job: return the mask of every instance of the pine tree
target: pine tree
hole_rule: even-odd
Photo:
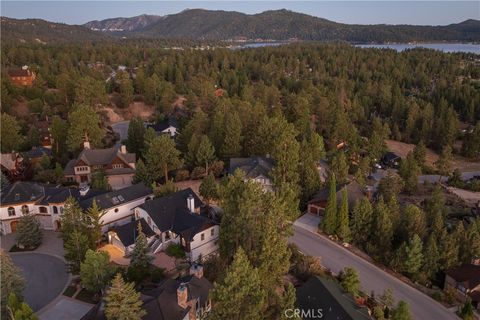
[[[105,315],[108,320],[140,320],[146,313],[142,308],[142,302],[140,299],[140,293],[136,292],[134,288],[134,283],[125,283],[120,273],[118,273],[114,278],[105,298]]]
[[[372,226],[371,235],[369,243],[370,253],[372,253],[378,257],[382,257],[385,262],[388,258],[388,253],[390,252],[393,235],[393,225],[389,209],[387,207],[384,202],[383,198],[380,198],[376,205],[374,209],[374,216]]]
[[[218,198],[218,186],[213,175],[214,174],[210,174],[203,178],[203,179],[201,184],[199,188],[199,192],[202,197],[205,201],[207,207],[211,206],[210,205],[211,200],[219,199]]]
[[[352,268],[346,267],[345,267],[340,276],[340,282],[345,291],[355,296],[358,296],[360,289],[360,282],[358,274],[356,270]]]
[[[348,174],[349,168],[345,154],[343,151],[338,151],[333,158],[331,164],[331,169],[332,171],[335,175],[340,184],[346,183],[347,181]]]
[[[365,197],[360,200],[356,202],[352,214],[352,237],[355,243],[361,247],[361,248],[365,249],[366,247],[371,229],[371,226],[373,218],[373,209],[371,204],[369,200]]]
[[[221,148],[220,153],[223,159],[227,159],[240,156],[242,151],[243,138],[242,133],[242,123],[238,114],[236,111],[231,111],[226,114],[225,119],[224,140]]]
[[[133,182],[134,184],[142,182],[143,183],[147,186],[151,185],[152,181],[153,182],[144,163],[142,159],[139,159],[136,164],[135,169],[135,174],[133,178]]]
[[[10,294],[14,294],[18,297],[22,298],[22,293],[25,287],[25,280],[22,276],[21,270],[14,264],[9,255],[2,250],[0,250],[0,278],[3,280],[0,282],[1,286],[0,290],[1,300],[1,318],[6,320],[7,316],[7,304]]]
[[[440,267],[439,263],[440,257],[440,253],[438,249],[437,243],[437,239],[435,234],[431,234],[428,238],[425,247],[424,245],[423,255],[424,259],[423,260],[423,266],[422,268],[423,272],[428,278],[433,279]]]
[[[135,153],[139,157],[140,157],[144,148],[144,142],[145,128],[143,120],[139,117],[136,117],[129,121],[128,134],[126,145],[129,152]]]
[[[480,232],[476,224],[480,223],[479,222],[475,222],[470,224],[467,228],[465,237],[466,239],[465,245],[465,249],[463,262],[465,263],[469,263],[470,262],[472,258],[480,256]]]
[[[78,230],[74,230],[64,242],[64,248],[65,252],[64,256],[70,273],[74,274],[78,274],[80,270],[80,265],[84,260],[87,250],[91,249],[91,245],[92,241],[89,237],[88,233],[82,233]]]
[[[102,236],[102,219],[106,212],[106,211],[100,208],[97,204],[96,199],[94,199],[91,206],[87,210],[86,214],[88,218],[89,222],[91,241],[92,239],[92,245],[96,247],[100,244]]]
[[[89,249],[86,253],[84,262],[81,263],[80,270],[80,278],[82,282],[82,286],[92,293],[97,293],[103,290],[110,281],[114,273],[114,269],[110,264],[110,258],[108,253],[104,251],[93,251]]]
[[[105,169],[101,168],[100,169],[96,169],[92,172],[91,177],[91,187],[98,190],[109,191],[112,189],[109,183],[107,174],[106,173]]]
[[[285,312],[288,310],[294,310],[295,308],[296,296],[296,292],[294,286],[290,283],[288,283],[285,289],[285,291],[282,298],[280,319],[283,320],[291,319],[295,319],[299,320],[301,318],[296,314],[291,315],[290,312]]]
[[[472,307],[472,302],[470,297],[467,297],[467,298],[463,306],[461,307],[460,312],[460,316],[461,316],[463,320],[473,320],[475,319],[473,305]]]
[[[414,278],[417,278],[419,271],[423,264],[423,256],[422,252],[423,248],[422,242],[420,238],[417,234],[414,234],[412,238],[409,242],[404,248],[402,266],[403,271],[410,275]]]
[[[453,157],[452,152],[452,148],[448,145],[442,149],[442,150],[440,155],[438,159],[435,163],[435,166],[441,176],[449,176],[451,172],[451,164]]]
[[[68,130],[67,143],[69,151],[75,152],[76,151],[81,150],[85,138],[87,138],[92,148],[101,146],[101,141],[105,134],[104,130],[100,126],[100,118],[92,107],[85,105],[76,105],[70,113],[68,119],[70,126]]]
[[[8,298],[8,303],[7,308],[10,315],[9,319],[14,320],[38,320],[38,318],[34,313],[32,309],[25,302],[21,302],[15,294],[16,293],[10,293],[9,297]]]
[[[343,187],[342,194],[342,200],[340,209],[338,213],[338,224],[336,234],[345,242],[350,242],[351,238],[351,234],[349,224],[350,226],[349,217],[348,200],[347,189]]]
[[[327,204],[322,222],[322,229],[325,233],[330,235],[335,233],[337,226],[338,222],[337,203],[337,197],[336,182],[335,175],[336,174],[332,173],[330,178],[329,185],[329,195],[327,200]]]
[[[262,287],[262,281],[259,276],[257,269],[252,267],[243,249],[239,247],[235,255],[231,266],[227,269],[225,278],[220,282],[215,284],[211,295],[213,304],[215,305],[209,317],[210,319],[214,320],[233,319],[231,320],[263,319],[262,312],[265,306],[265,293]]]
[[[150,250],[148,246],[146,237],[144,233],[142,232],[142,228],[140,223],[138,223],[137,232],[137,237],[135,241],[135,245],[130,258],[130,267],[146,270],[153,258],[153,257],[148,254]]]
[[[420,238],[424,237],[426,230],[425,214],[423,212],[420,208],[413,204],[410,204],[405,207],[402,217],[402,223],[401,221],[403,239],[406,241],[411,240],[414,234],[417,234]]]
[[[16,241],[19,246],[28,249],[34,249],[38,247],[42,242],[43,234],[40,223],[37,219],[35,215],[31,214],[24,214],[20,219],[17,226]]]
[[[1,131],[1,149],[2,153],[8,153],[14,150],[18,150],[18,146],[19,146],[22,140],[22,136],[20,134],[20,127],[15,117],[9,115],[5,113],[1,113],[0,117]]]
[[[168,174],[169,170],[175,170],[181,167],[183,162],[180,157],[180,152],[176,149],[174,141],[167,135],[162,135],[153,139],[147,146],[147,151],[145,155],[146,165],[149,174],[154,181],[162,177],[169,181]]]
[[[397,198],[397,197],[404,188],[404,183],[401,177],[392,170],[388,170],[387,175],[381,179],[378,185],[378,195],[383,197],[387,201],[393,197]]]
[[[440,264],[443,270],[446,270],[458,265],[459,263],[459,245],[457,237],[453,233],[449,234],[444,228],[440,234],[438,241],[440,245],[440,251],[441,255]]]
[[[197,148],[196,149],[196,164],[199,166],[205,166],[205,172],[208,176],[208,171],[209,165],[214,159],[215,161],[215,150],[209,139],[207,135],[202,135],[202,136],[199,143]]]
[[[416,162],[420,167],[421,168],[425,167],[426,155],[426,153],[427,149],[422,139],[414,148],[413,151],[413,156]]]
[[[391,318],[393,320],[412,320],[412,317],[410,313],[409,307],[407,303],[403,301],[400,301],[397,305],[397,307],[393,310]]]
[[[399,171],[400,176],[401,176],[404,182],[404,187],[406,192],[412,194],[417,191],[418,182],[418,178],[421,172],[421,168],[418,165],[416,161],[412,152],[409,152],[406,159],[402,160]]]

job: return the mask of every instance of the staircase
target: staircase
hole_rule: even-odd
[[[154,254],[160,251],[161,247],[162,247],[162,243],[161,239],[157,239],[151,243],[150,246],[150,247],[152,254]]]

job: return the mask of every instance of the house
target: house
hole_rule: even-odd
[[[244,174],[245,180],[252,180],[257,182],[261,184],[264,190],[269,191],[273,191],[273,186],[272,179],[270,173],[274,165],[274,160],[269,157],[261,157],[253,156],[255,157],[243,158],[231,158],[229,168],[229,174],[233,174],[239,168]]]
[[[190,320],[205,319],[211,308],[211,302],[209,296],[209,292],[213,289],[213,285],[203,276],[203,267],[194,263],[190,269],[190,275],[176,279],[166,279],[158,285],[158,287],[152,290],[144,292],[142,296],[143,308],[147,314],[141,319],[148,320]]]
[[[136,158],[134,153],[127,153],[126,147],[123,144],[119,149],[115,148],[103,149],[90,149],[89,143],[85,141],[84,149],[77,158],[68,162],[64,170],[64,174],[67,181],[82,183],[87,183],[91,182],[92,172],[99,169],[104,169],[108,178],[108,182],[113,189],[117,190],[131,185],[133,177],[135,173],[135,164]]]
[[[97,194],[102,191],[76,189],[31,182],[18,181],[6,187],[1,193],[0,216],[1,225],[0,226],[0,233],[7,234],[15,232],[17,227],[18,221],[24,213],[28,213],[36,215],[43,229],[52,230],[56,230],[60,228],[59,220],[66,201],[70,196],[80,201],[86,198]]]
[[[177,119],[174,117],[170,117],[166,120],[158,123],[152,124],[147,124],[146,127],[149,128],[153,128],[157,134],[158,135],[165,134],[169,134],[172,138],[176,136],[179,132],[178,131],[179,126],[178,125]]]
[[[31,86],[36,77],[35,73],[28,68],[28,66],[24,66],[20,69],[12,69],[8,70],[8,74],[10,78],[10,79],[15,85],[22,86]]]
[[[351,210],[354,206],[357,201],[363,198],[366,194],[364,189],[357,181],[352,181],[347,184],[342,186],[337,185],[336,190],[336,194],[338,203],[340,206],[342,199],[342,192],[344,188],[346,188],[349,208]],[[330,191],[328,186],[316,193],[313,197],[308,203],[307,208],[307,212],[313,214],[322,215],[327,205],[328,198]]]
[[[393,152],[386,152],[381,159],[382,164],[387,167],[390,168],[396,168],[398,167],[401,160],[401,157],[397,154]]]
[[[327,161],[323,159],[320,159],[317,163],[317,169],[320,176],[320,179],[322,183],[325,183],[328,179],[330,168],[330,167]]]
[[[118,248],[127,256],[135,247],[135,242],[138,236],[138,225],[141,224],[142,233],[144,233],[147,239],[147,244],[152,244],[156,234],[147,223],[144,218],[137,220],[133,220],[127,223],[113,228],[108,234],[108,238],[109,242]]]
[[[147,223],[148,227],[155,233],[155,239],[151,244],[152,252],[155,253],[166,249],[170,244],[180,244],[185,251],[190,261],[197,261],[216,252],[218,248],[219,227],[217,223],[208,217],[207,209],[192,189],[188,188],[163,197],[148,201],[141,205],[135,208],[135,219],[138,220],[144,219]],[[120,236],[115,231],[109,232],[109,237],[112,239],[111,244],[115,245],[126,254],[132,248],[128,242],[124,243]],[[130,226],[132,231],[134,226]]]
[[[19,153],[14,152],[10,153],[0,154],[0,165],[2,173],[11,180],[13,180],[22,178],[25,172],[25,169],[23,165],[23,158]]]
[[[311,278],[304,284],[296,290],[296,305],[297,309],[291,309],[292,315],[292,319],[295,311],[300,312],[299,316],[304,320],[317,319],[333,319],[352,320],[373,319],[369,314],[367,308],[358,305],[352,295],[344,292],[340,285],[333,280],[316,276]],[[287,318],[290,315],[286,314]]]
[[[133,219],[134,213],[133,209],[153,197],[152,189],[142,184],[136,184],[120,190],[109,192],[91,189],[87,186],[83,188],[70,188],[32,182],[25,182],[19,181],[7,187],[1,194],[0,216],[1,224],[0,226],[2,234],[8,234],[16,231],[18,221],[24,213],[31,213],[36,215],[43,229],[50,230],[59,230],[61,227],[61,216],[63,213],[65,204],[68,198],[72,197],[77,200],[81,208],[85,211],[90,207],[94,200],[100,208],[106,211],[105,215],[101,218],[102,227],[102,231],[105,232],[110,228],[130,222]]]
[[[41,145],[46,148],[52,148],[53,140],[53,139],[52,135],[50,131],[51,122],[48,118],[48,117],[44,120],[39,119],[39,120],[35,122],[35,126],[37,129],[39,133],[41,141]]]
[[[480,258],[472,259],[472,263],[468,264],[463,264],[457,267],[452,268],[446,271],[446,275],[444,285],[444,289],[451,288],[455,289],[458,298],[464,302],[469,296],[472,301],[472,305],[478,310],[480,311]]]
[[[138,183],[124,188],[90,197],[79,202],[80,207],[84,210],[88,210],[95,201],[99,208],[106,211],[101,220],[102,226],[102,232],[106,232],[113,227],[131,222],[134,218],[134,209],[149,200],[153,199],[153,191],[150,187],[146,186],[142,183]]]
[[[50,158],[52,156],[52,152],[51,148],[49,148],[42,146],[38,146],[40,147],[32,147],[32,149],[28,151],[23,153],[25,157],[29,160],[32,166],[35,166],[36,162],[37,164],[43,156],[46,156]]]

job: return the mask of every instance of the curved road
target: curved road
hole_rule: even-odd
[[[26,286],[23,293],[26,301],[33,310],[37,311],[41,309],[56,298],[60,294],[63,292],[64,288],[68,281],[68,274],[64,261],[57,257],[48,254],[36,253],[14,253],[10,255],[14,264],[18,266],[22,271],[23,275],[26,280]]]
[[[352,267],[358,271],[360,278],[363,290],[368,293],[373,290],[377,296],[382,294],[385,289],[390,288],[393,290],[394,296],[397,300],[403,300],[407,302],[415,319],[421,320],[432,319],[438,320],[449,319],[458,319],[452,312],[428,296],[415,289],[370,263],[331,241],[301,227],[293,225],[294,234],[289,241],[296,244],[303,253],[314,256],[321,257],[322,264],[336,273],[340,272],[344,267]]]

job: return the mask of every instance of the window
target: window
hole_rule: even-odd
[[[9,207],[8,210],[8,216],[15,216],[16,212],[15,214],[15,209],[13,207]]]
[[[211,230],[211,236],[214,236],[215,232],[215,230],[213,227]]]
[[[123,164],[113,164],[113,166],[112,166],[114,169],[123,168]]]
[[[201,236],[201,241],[204,241],[205,237],[204,233],[202,233]]]
[[[42,206],[40,207],[39,208],[39,212],[42,213],[48,213],[48,211],[46,207]]]
[[[147,222],[150,226],[151,224],[151,218],[149,217],[147,217]]]
[[[29,209],[27,205],[23,205],[22,208],[22,212],[25,216],[25,214],[29,214]]]
[[[53,212],[54,214],[58,214],[58,210],[57,206],[53,206]]]
[[[118,208],[115,208],[114,212],[116,213],[120,210]]]
[[[60,213],[63,214],[64,210],[64,208],[62,207],[60,207]]]

